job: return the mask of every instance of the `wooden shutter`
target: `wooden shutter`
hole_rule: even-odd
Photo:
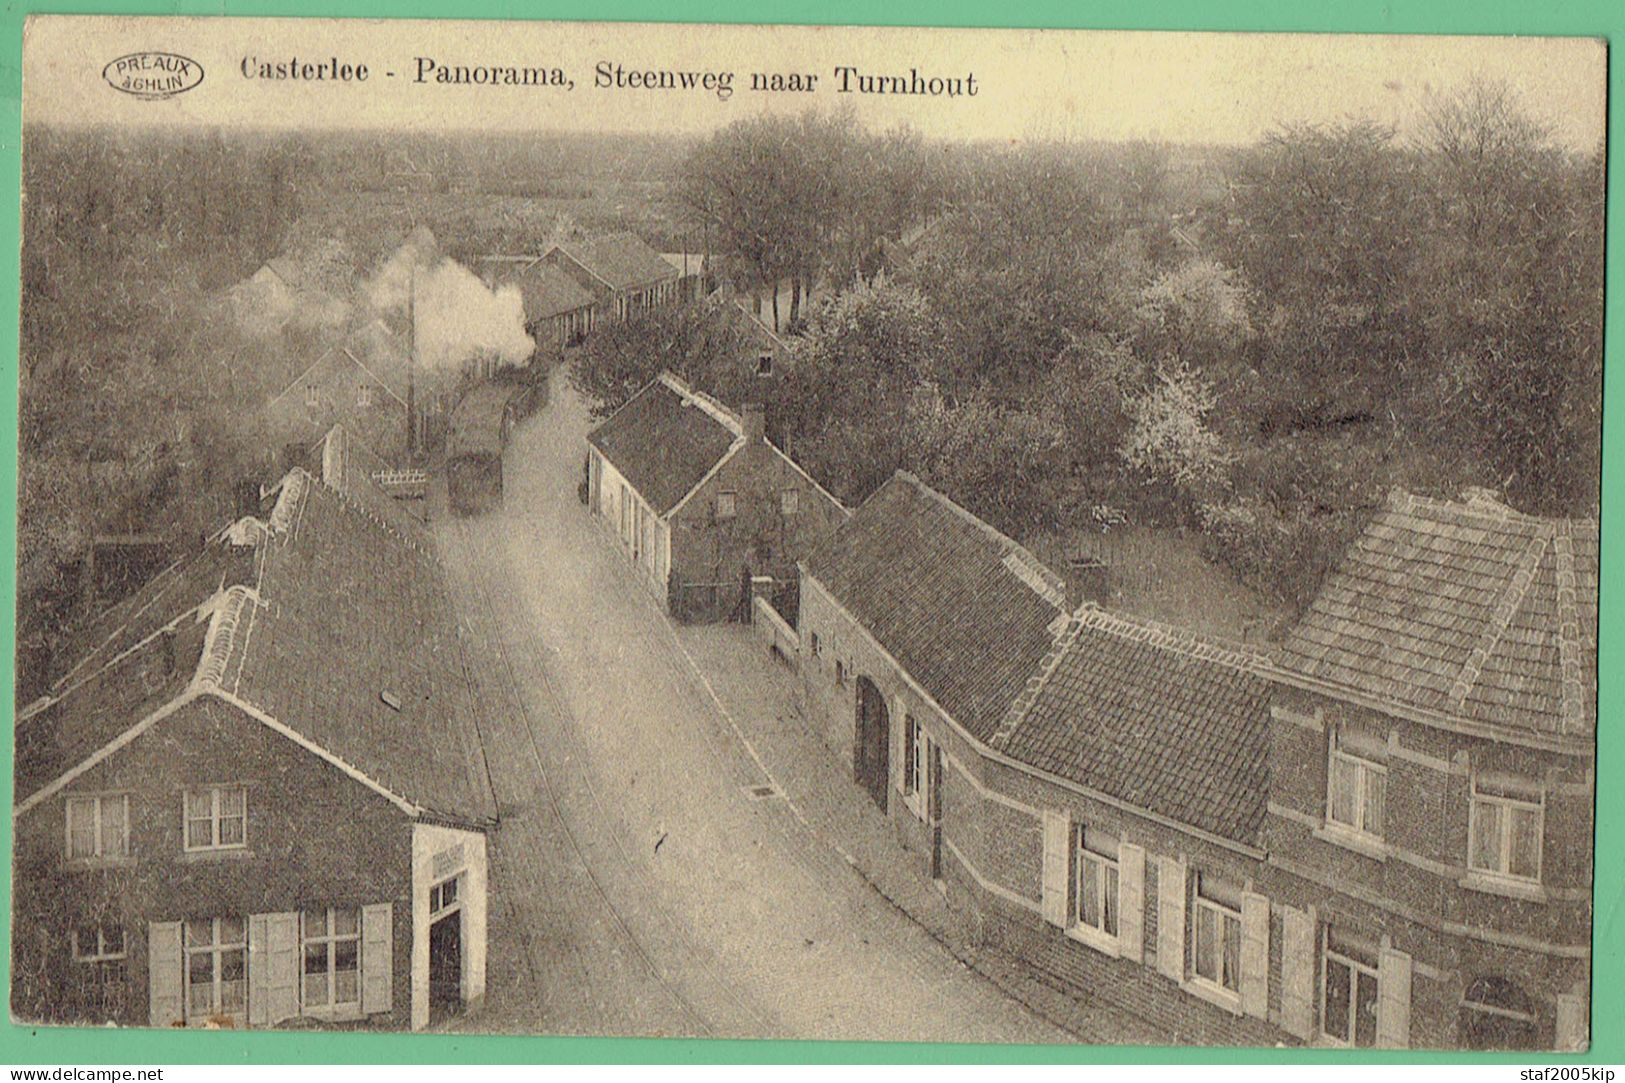
[[[1391,948],[1384,948],[1380,953],[1377,1032],[1377,1046],[1385,1048],[1409,1048],[1412,961],[1408,954]]]
[[[248,990],[247,1007],[248,1023],[250,1027],[269,1027],[269,981],[270,971],[268,933],[268,914],[255,914],[248,917]]]
[[[1140,963],[1143,959],[1144,919],[1144,874],[1145,850],[1134,844],[1122,843],[1119,852],[1119,955]]]
[[[1311,1039],[1314,1023],[1314,990],[1316,965],[1315,948],[1315,921],[1311,913],[1289,907],[1283,910],[1282,983],[1281,1026],[1290,1034],[1304,1041]]]
[[[1158,971],[1177,982],[1184,979],[1184,957],[1186,894],[1186,869],[1183,862],[1175,858],[1158,858]]]
[[[183,997],[183,973],[182,923],[178,922],[163,922],[148,924],[149,1021],[152,1026],[168,1027],[180,1024],[184,1020]]]
[[[1559,994],[1556,999],[1556,1036],[1555,1044],[1557,1051],[1575,1053],[1584,1052],[1589,1044],[1589,1022],[1586,998],[1582,993]]]
[[[389,1011],[391,1007],[393,975],[392,903],[363,906],[361,963],[362,973],[362,1012],[366,1014]]]
[[[1266,896],[1254,893],[1245,893],[1242,898],[1242,953],[1240,983],[1242,1012],[1257,1018],[1268,1018],[1268,982],[1270,927],[1270,903]]]
[[[273,1026],[300,1014],[299,981],[301,952],[298,914],[293,912],[265,914],[267,932],[266,1025]]]
[[[1042,907],[1043,918],[1051,924],[1063,928],[1068,924],[1068,910],[1070,873],[1071,825],[1067,813],[1047,809],[1043,814]]]

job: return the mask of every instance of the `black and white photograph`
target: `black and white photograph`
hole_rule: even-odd
[[[23,42],[21,295],[10,1017],[22,1025],[922,1042],[1582,1052],[1610,1010],[1592,1003],[1607,44],[1575,38],[49,15],[29,18]]]

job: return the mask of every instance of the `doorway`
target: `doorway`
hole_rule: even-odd
[[[429,964],[429,1003],[431,1020],[442,1018],[459,1010],[463,1001],[462,973],[463,965],[461,885],[459,877],[453,877],[433,887],[430,892]]]
[[[889,714],[884,697],[869,678],[860,675],[857,681],[857,727],[854,768],[856,781],[865,787],[872,799],[881,810],[886,810],[889,785]]]

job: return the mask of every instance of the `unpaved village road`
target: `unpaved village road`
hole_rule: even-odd
[[[506,458],[505,508],[478,519],[441,519],[433,525],[458,597],[482,698],[482,736],[503,822],[493,836],[489,984],[486,1011],[462,1024],[480,1030],[554,1033],[988,1042],[1058,1042],[1069,1038],[966,967],[882,898],[778,801],[746,792],[766,779],[681,652],[669,625],[577,498],[588,420],[578,400],[557,373],[549,407],[516,431]]]

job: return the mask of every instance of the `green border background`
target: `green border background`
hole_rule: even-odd
[[[9,692],[0,697],[0,725],[11,735],[14,647],[18,369],[19,220],[20,118],[22,24],[31,13],[86,13],[399,18],[558,19],[681,22],[781,23],[1586,36],[1612,39],[1625,28],[1625,4],[1609,0],[1363,0],[1327,4],[1290,0],[1099,0],[1085,4],[1056,0],[788,0],[419,0],[214,0],[9,0],[0,16],[0,251],[10,252],[0,276],[0,496],[4,522],[0,529],[0,673]],[[1615,729],[1625,703],[1625,561],[1616,530],[1603,530],[1599,731],[1591,1051],[1581,1056],[1194,1048],[440,1036],[435,1035],[36,1029],[0,1022],[0,1065],[251,1063],[466,1063],[567,1062],[686,1063],[1263,1063],[1374,1063],[1560,1065],[1625,1064],[1625,736]],[[1603,522],[1612,525],[1625,511],[1625,494],[1614,480],[1625,465],[1625,368],[1613,362],[1625,301],[1616,286],[1625,264],[1617,220],[1610,214],[1607,273]],[[9,932],[10,861],[0,862],[0,879],[7,901],[0,920]],[[1619,207],[1625,183],[1610,169],[1609,212]],[[0,808],[11,808],[11,771],[0,769]],[[0,816],[0,851],[10,855],[10,815]],[[9,990],[9,949],[0,955],[0,989]],[[1610,100],[1620,88],[1618,63],[1609,57]],[[1611,111],[1609,145],[1620,135]]]

